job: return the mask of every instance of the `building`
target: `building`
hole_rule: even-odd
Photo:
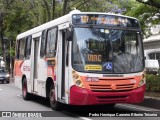
[[[144,47],[144,51],[146,59],[154,59],[159,61],[159,66],[160,64],[160,25],[154,29],[153,29],[150,31],[154,34],[152,36],[146,39],[144,39],[143,43]]]
[[[5,62],[4,62],[2,57],[0,55],[0,67],[5,67]]]

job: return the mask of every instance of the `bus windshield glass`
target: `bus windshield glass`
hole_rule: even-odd
[[[141,36],[139,31],[127,30],[114,29],[104,28],[99,28],[89,27],[85,28],[75,27],[74,30],[73,38],[72,51],[72,65],[75,70],[83,72],[88,72],[109,73],[131,73],[143,71],[144,67],[144,61],[142,45]]]

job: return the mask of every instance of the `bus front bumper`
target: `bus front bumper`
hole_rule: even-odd
[[[146,85],[144,85],[139,88],[132,90],[128,91],[114,92],[93,92],[90,90],[85,89],[74,85],[74,86],[71,87],[70,92],[70,104],[73,105],[91,105],[106,104],[123,103],[139,103],[143,102],[144,98],[145,88],[146,90]]]

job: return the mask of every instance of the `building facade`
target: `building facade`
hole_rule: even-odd
[[[160,65],[160,34],[155,34],[150,37],[146,39],[144,39],[143,44],[144,48],[144,52],[146,59],[150,59],[157,60],[159,61],[159,65]]]

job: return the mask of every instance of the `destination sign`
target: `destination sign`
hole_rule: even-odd
[[[128,27],[139,28],[139,24],[137,20],[135,19],[130,18],[126,17],[111,15],[91,14],[86,15],[88,14],[77,14],[79,15],[74,15],[72,16],[73,22],[73,24],[82,25],[88,24],[89,25],[98,25],[111,26],[124,27]]]

